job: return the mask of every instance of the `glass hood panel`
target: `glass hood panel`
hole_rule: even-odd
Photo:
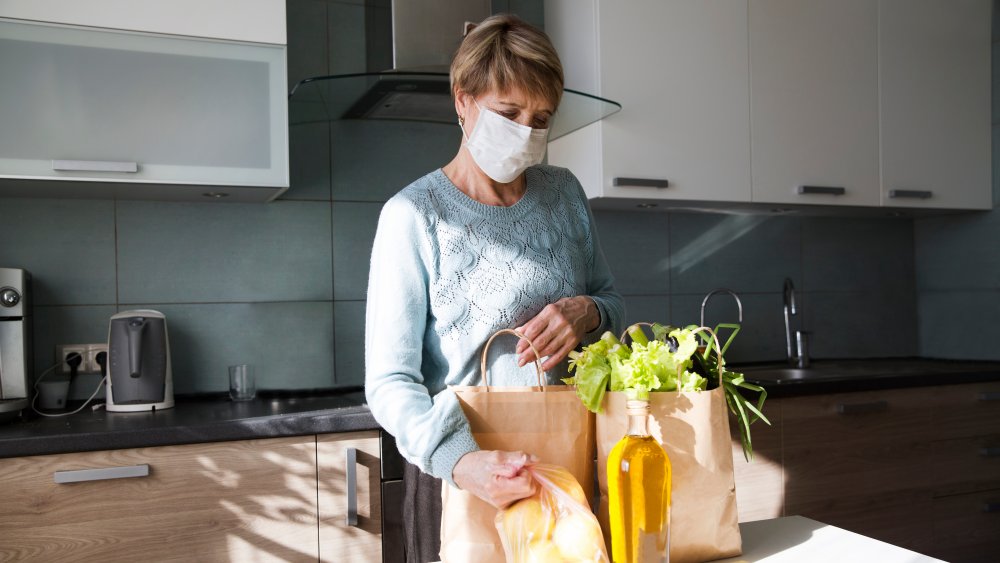
[[[457,126],[457,119],[451,95],[448,74],[439,72],[388,72],[324,76],[305,79],[296,84],[289,96],[289,119],[291,125],[347,119],[372,119],[414,121],[445,126]],[[617,112],[622,106],[614,101],[566,89],[552,124],[548,140],[553,140]]]

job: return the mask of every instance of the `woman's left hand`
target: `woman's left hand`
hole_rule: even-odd
[[[548,305],[535,317],[516,330],[531,340],[540,355],[549,357],[541,366],[543,371],[548,371],[565,358],[579,343],[586,333],[596,329],[600,322],[600,314],[594,301],[585,295],[561,299]],[[516,348],[519,366],[524,366],[536,358],[525,340],[520,340]]]

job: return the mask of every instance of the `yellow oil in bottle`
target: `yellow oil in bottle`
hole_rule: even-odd
[[[671,482],[671,470],[669,460],[663,449],[647,431],[648,401],[628,401],[629,431],[616,445],[609,455],[607,468],[609,500],[609,510],[612,544],[612,559],[614,563],[669,562],[669,513]]]

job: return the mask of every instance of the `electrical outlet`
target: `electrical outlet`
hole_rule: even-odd
[[[67,374],[71,373],[71,369],[69,365],[65,360],[71,353],[77,353],[81,356],[82,362],[78,369],[78,373],[83,373],[86,361],[86,344],[63,344],[56,346],[56,361],[60,363],[58,373]]]
[[[103,351],[105,354],[105,366],[108,362],[108,358],[107,356],[108,348],[107,344],[91,344],[87,346],[87,353],[85,357],[85,363],[87,366],[89,372],[97,374],[101,373],[102,369],[97,360],[97,355]]]
[[[56,346],[56,361],[60,363],[58,373],[67,374],[71,373],[71,369],[69,365],[65,360],[71,353],[76,353],[80,354],[82,361],[77,371],[78,374],[100,374],[101,368],[96,359],[97,354],[102,351],[107,352],[108,349],[107,344],[101,343],[99,344],[62,344]]]

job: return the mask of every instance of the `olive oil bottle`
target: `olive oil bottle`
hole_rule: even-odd
[[[631,563],[668,562],[669,558],[671,467],[665,451],[649,433],[647,423],[649,412],[648,394],[640,400],[627,399],[628,431],[610,452],[607,469],[612,550],[613,563]]]

